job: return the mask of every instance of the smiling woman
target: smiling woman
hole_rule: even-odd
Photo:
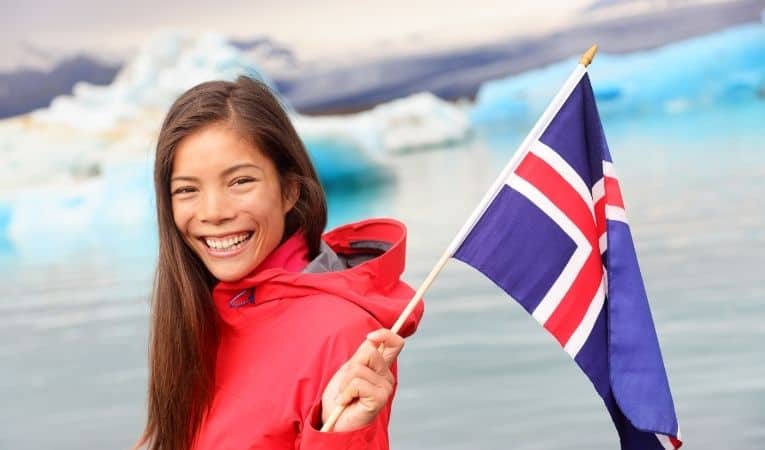
[[[219,81],[204,83],[189,90],[173,104],[163,124],[157,146],[155,177],[160,249],[153,296],[149,369],[148,416],[146,430],[136,446],[154,450],[266,448],[273,449],[388,448],[387,428],[396,380],[396,358],[403,346],[403,338],[388,331],[414,291],[400,280],[404,265],[406,231],[401,223],[388,219],[373,219],[344,226],[322,235],[327,220],[325,198],[314,169],[301,142],[279,102],[264,84],[241,76],[235,83]],[[339,405],[346,406],[332,432],[320,432],[322,424]],[[422,314],[421,305],[400,331],[403,337],[413,333]]]

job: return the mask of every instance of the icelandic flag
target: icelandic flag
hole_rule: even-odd
[[[623,450],[676,449],[682,445],[672,398],[617,179],[599,118],[589,79],[585,71],[546,128],[520,152],[494,196],[452,256],[478,269],[516,300],[555,338],[586,374],[603,400],[617,429]]]

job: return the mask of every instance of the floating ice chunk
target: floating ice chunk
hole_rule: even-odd
[[[152,154],[162,116],[160,112],[146,112],[126,125],[120,125],[101,132],[84,131],[62,124],[39,122],[28,115],[0,121],[0,156],[3,162],[0,166],[0,193],[21,188],[76,182],[99,175],[104,165],[111,162],[147,160]]]
[[[293,114],[292,120],[311,157],[323,182],[328,186],[352,180],[357,183],[367,176],[371,181],[387,176],[388,157],[392,153],[450,144],[465,139],[470,129],[470,122],[466,114],[459,108],[428,93],[421,93],[376,106],[371,110],[349,115],[315,117]]]
[[[376,106],[369,114],[373,122],[379,125],[382,136],[382,143],[387,151],[393,152],[444,145],[464,140],[470,132],[470,122],[466,114],[456,106],[440,99],[431,93],[424,92]]]
[[[8,228],[11,220],[11,210],[10,205],[0,202],[0,236],[4,235],[4,231]]]
[[[466,114],[460,108],[429,93],[420,93],[379,105],[371,110],[349,115],[313,117],[294,115],[293,120],[299,133],[304,140],[309,141],[319,136],[333,139],[340,138],[346,142],[351,142],[365,153],[382,161],[386,154],[422,148],[444,145],[465,139],[470,130],[470,122]]]
[[[293,114],[291,119],[311,158],[321,180],[327,186],[339,184],[346,180],[362,181],[365,176],[376,178],[375,173],[384,169],[387,164],[386,155],[382,153],[380,138],[373,122],[363,115],[314,117]]]
[[[765,25],[753,24],[733,28],[709,35],[671,44],[658,49],[622,55],[599,54],[589,69],[592,75],[592,84],[601,114],[644,113],[677,113],[695,107],[751,99],[765,88]],[[576,64],[577,59],[573,58],[544,68],[486,83],[479,89],[474,107],[470,112],[471,123],[478,126],[507,122],[518,117],[539,115]]]
[[[65,124],[78,129],[92,131],[103,131],[140,116],[147,109],[166,110],[179,95],[196,84],[210,80],[233,80],[242,74],[262,80],[273,87],[273,83],[262,74],[239,50],[228,44],[225,37],[215,34],[205,34],[198,37],[178,31],[164,31],[149,39],[117,75],[109,86],[97,86],[84,83],[75,84],[72,96],[60,96],[53,100],[49,108],[33,112],[33,118],[44,123]]]
[[[119,240],[123,233],[132,233],[136,230],[153,230],[154,218],[154,199],[150,160],[142,163],[116,163],[104,165],[100,176],[74,183],[58,183],[20,189],[0,194],[0,253],[12,251],[16,254],[38,259],[52,252],[59,252],[75,248],[84,241],[100,241]]]
[[[106,165],[100,176],[74,183],[47,185],[22,189],[0,198],[0,202],[8,212],[9,221],[6,225],[9,236],[16,240],[26,235],[33,236],[37,232],[48,229],[86,230],[88,226],[99,224],[132,224],[143,223],[153,218],[153,191],[150,162],[143,163],[115,164]]]

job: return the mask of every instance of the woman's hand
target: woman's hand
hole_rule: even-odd
[[[326,422],[331,413],[339,405],[345,405],[345,409],[335,424],[333,431],[348,431],[361,428],[370,423],[387,403],[393,391],[396,379],[389,368],[403,348],[404,339],[387,329],[380,329],[368,334],[367,338],[348,361],[340,367],[328,384],[322,396],[322,421]],[[378,349],[382,343],[384,349],[381,354]]]

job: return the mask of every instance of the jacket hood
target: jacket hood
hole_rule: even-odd
[[[221,282],[214,289],[213,298],[222,320],[233,328],[243,326],[252,308],[269,302],[295,299],[322,294],[326,294],[344,299],[364,309],[386,328],[391,328],[415,292],[400,279],[405,267],[406,229],[402,223],[392,219],[371,219],[342,226],[326,233],[323,238],[320,254],[308,263],[302,272],[292,272],[280,267],[256,270],[250,275],[236,282]],[[399,331],[399,335],[406,337],[415,331],[424,309],[421,301]],[[300,239],[303,246],[302,235],[296,235],[287,240]]]

